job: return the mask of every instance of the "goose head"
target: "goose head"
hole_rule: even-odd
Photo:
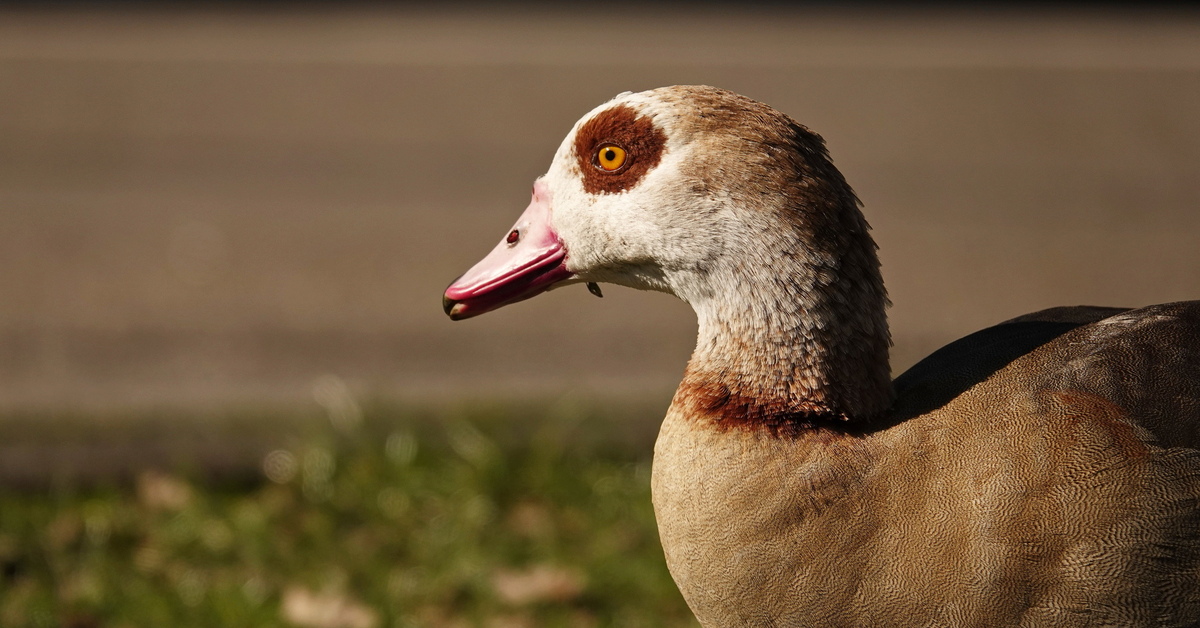
[[[871,371],[874,380],[887,371],[886,301],[874,246],[854,193],[829,160],[822,139],[775,109],[728,91],[706,86],[676,86],[620,95],[583,116],[564,139],[545,175],[535,181],[530,205],[493,251],[445,290],[444,309],[452,319],[464,319],[570,284],[601,282],[671,293],[692,305],[699,317],[700,339],[688,373],[714,369],[739,390],[775,377],[771,390],[754,393],[788,399],[812,398],[817,388],[828,388],[839,370]],[[877,411],[890,392],[875,396],[859,408],[841,408],[837,411]],[[793,357],[779,348],[798,350]]]

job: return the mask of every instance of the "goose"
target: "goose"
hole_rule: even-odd
[[[690,608],[704,627],[893,626],[1200,626],[1200,304],[1194,301],[1140,308],[1061,307],[1021,316],[956,340],[891,380],[887,300],[874,243],[854,192],[831,161],[822,138],[766,104],[711,86],[676,86],[620,95],[584,116],[561,143],[546,174],[535,181],[530,205],[494,250],[447,288],[442,301],[449,318],[463,320],[566,285],[606,283],[673,294],[692,306],[698,319],[698,340],[653,447],[652,498],[667,566]]]

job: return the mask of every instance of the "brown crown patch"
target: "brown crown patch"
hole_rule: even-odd
[[[666,136],[652,121],[648,116],[640,115],[628,105],[620,104],[599,113],[579,128],[575,138],[574,147],[585,191],[592,194],[610,194],[624,192],[635,186],[648,171],[658,164],[665,149]],[[606,144],[617,145],[627,152],[626,163],[614,171],[605,171],[597,165],[597,151]]]

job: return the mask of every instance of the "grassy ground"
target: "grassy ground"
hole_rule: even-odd
[[[402,626],[690,626],[695,624],[665,570],[650,506],[647,421],[617,421],[607,437],[589,428],[608,420],[578,407],[482,407],[424,412],[328,404],[330,421],[301,421],[258,456],[226,464],[220,474],[207,473],[203,464],[124,464],[124,472],[94,477],[78,475],[0,487],[0,626],[299,626],[360,628]]]

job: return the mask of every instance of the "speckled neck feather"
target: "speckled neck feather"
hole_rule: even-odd
[[[888,304],[874,243],[854,192],[830,161],[822,138],[784,115],[759,103],[720,89],[688,94],[677,89],[661,98],[679,97],[677,105],[696,133],[694,141],[713,143],[694,154],[711,156],[690,161],[687,175],[703,193],[724,198],[732,214],[722,256],[700,271],[704,288],[681,296],[695,308],[699,321],[698,343],[674,402],[720,429],[764,429],[777,436],[793,436],[819,428],[860,426],[885,410],[892,400],[888,351],[890,341],[885,310]],[[728,164],[740,164],[739,172],[728,172]]]

